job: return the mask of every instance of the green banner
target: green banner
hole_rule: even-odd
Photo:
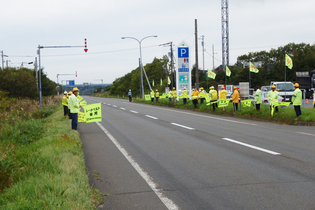
[[[242,107],[250,107],[251,105],[252,99],[247,99],[249,100],[245,100],[241,101],[242,105]]]
[[[205,98],[207,103],[210,103],[211,99],[209,95],[210,94],[206,94],[206,97]]]
[[[230,99],[220,99],[218,103],[218,107],[227,107],[229,105]]]
[[[85,122],[85,113],[83,112],[79,112],[78,115],[78,122]]]
[[[151,99],[150,95],[145,95],[145,100],[151,100]]]
[[[205,105],[211,105],[219,102],[217,101],[213,101],[215,102],[208,103]]]
[[[276,102],[275,104],[274,102],[274,107],[281,106],[289,106],[291,102]]]
[[[80,102],[81,100],[84,98],[79,95],[77,95],[77,100],[78,98]]]
[[[101,107],[101,103],[94,103],[96,104],[92,104],[83,106],[84,110],[86,123],[97,122],[102,121]]]

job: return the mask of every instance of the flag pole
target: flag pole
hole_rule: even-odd
[[[249,88],[251,88],[251,84],[250,75],[250,62],[249,64]]]
[[[285,56],[285,87],[286,85],[286,54]],[[285,89],[285,96],[284,99],[286,103],[286,87]]]

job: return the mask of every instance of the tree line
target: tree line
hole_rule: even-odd
[[[296,82],[296,71],[309,71],[315,69],[315,45],[313,45],[302,43],[300,44],[290,43],[287,45],[268,51],[251,52],[244,55],[238,56],[236,64],[228,67],[231,71],[231,76],[226,78],[226,85],[236,85],[240,82],[249,82],[249,61],[258,65],[259,73],[251,73],[251,87],[269,85],[271,81],[284,81],[285,73],[285,54],[288,54],[293,60],[293,69],[286,69],[286,80],[289,81]],[[154,58],[152,62],[144,66],[149,81],[152,86],[153,79],[155,84],[153,88],[164,92],[165,86],[173,87],[177,85],[175,84],[168,85],[168,81],[167,77],[173,78],[173,72],[170,68],[170,61],[166,55],[162,59]],[[138,68],[117,79],[107,88],[110,89],[110,94],[115,95],[127,95],[128,90],[131,89],[134,95],[140,95],[139,74],[139,68]],[[214,79],[207,78],[207,72],[199,69],[199,87],[203,87],[206,89],[211,86],[216,86],[219,84],[225,84],[225,73],[221,66],[215,70],[216,78]],[[192,72],[192,79],[191,77],[192,86],[195,86],[196,79],[195,74],[196,69],[194,65],[191,70]],[[145,76],[143,76],[144,88],[146,94],[150,91]],[[162,84],[159,82],[162,78]]]
[[[36,80],[36,74],[34,70],[26,68],[16,68],[8,67],[0,71],[0,91],[7,92],[7,97],[22,98],[26,98],[35,99],[39,97],[39,93]],[[41,71],[42,95],[47,96],[56,95],[55,87],[58,85],[55,82],[51,81],[43,71]]]

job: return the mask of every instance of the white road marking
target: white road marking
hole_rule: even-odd
[[[131,110],[129,111],[133,113],[138,113],[138,112]]]
[[[109,106],[111,106],[111,104],[106,104]]]
[[[306,133],[302,132],[296,132],[304,135],[315,136],[315,134]]]
[[[203,115],[191,113],[187,112],[179,111],[172,109],[168,109],[151,106],[154,107],[156,109],[157,109],[173,112],[181,113],[183,114],[196,116],[206,118],[218,120],[222,121],[231,122],[239,124],[243,124],[248,125],[257,126],[257,124],[242,122],[243,121],[230,120],[222,118],[216,117],[212,117],[207,115]],[[147,106],[145,105],[135,103],[133,103],[133,105],[140,106]],[[126,103],[125,101],[124,103]]]
[[[145,115],[146,117],[154,119],[159,119],[157,118],[149,115]]]
[[[114,144],[130,163],[140,175],[147,183],[154,192],[169,210],[176,210],[180,208],[170,199],[164,195],[163,189],[159,188],[157,183],[155,183],[152,177],[143,169],[141,167],[118,141],[98,122],[95,123],[104,131],[104,132],[111,140]]]
[[[258,147],[248,144],[244,143],[228,138],[221,138],[224,140],[234,143],[244,146],[254,149],[267,153],[274,155],[281,155],[281,153],[279,153],[269,150]]]
[[[106,104],[105,101],[103,104],[107,105]]]
[[[118,107],[116,105],[112,105],[114,107]]]
[[[175,123],[170,123],[173,125],[187,129],[191,130],[195,130],[195,128],[193,128],[182,125]]]
[[[121,107],[119,107],[121,108],[119,109],[126,110],[125,108]]]

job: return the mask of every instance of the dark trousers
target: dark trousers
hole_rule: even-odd
[[[129,95],[129,102],[133,101],[132,100],[132,96]]]
[[[212,105],[213,107],[213,111],[215,111],[215,108],[219,105],[217,103],[213,103]],[[211,102],[217,102],[215,101],[217,100],[213,101]]]
[[[64,108],[64,116],[67,116],[68,114],[68,106],[63,106]]]
[[[72,113],[72,129],[77,130],[78,120],[78,113]]]
[[[154,98],[151,98],[151,102],[154,102]]]
[[[203,104],[203,102],[205,98],[200,98],[200,104]]]
[[[169,98],[169,102],[172,102],[172,98],[170,96]]]
[[[183,98],[183,104],[185,105],[187,101],[187,98]]]
[[[69,119],[72,119],[72,112],[71,114],[70,109],[68,109],[68,113]]]
[[[256,104],[256,110],[259,111],[260,109],[260,104]]]
[[[194,99],[193,101],[194,107],[195,109],[198,103],[198,99]]]
[[[233,103],[234,108],[235,112],[238,110],[238,103]]]
[[[158,102],[159,98],[160,97],[156,97],[156,102]]]
[[[296,113],[297,118],[298,117],[302,114],[301,111],[300,105],[296,106],[294,106],[295,111]]]

